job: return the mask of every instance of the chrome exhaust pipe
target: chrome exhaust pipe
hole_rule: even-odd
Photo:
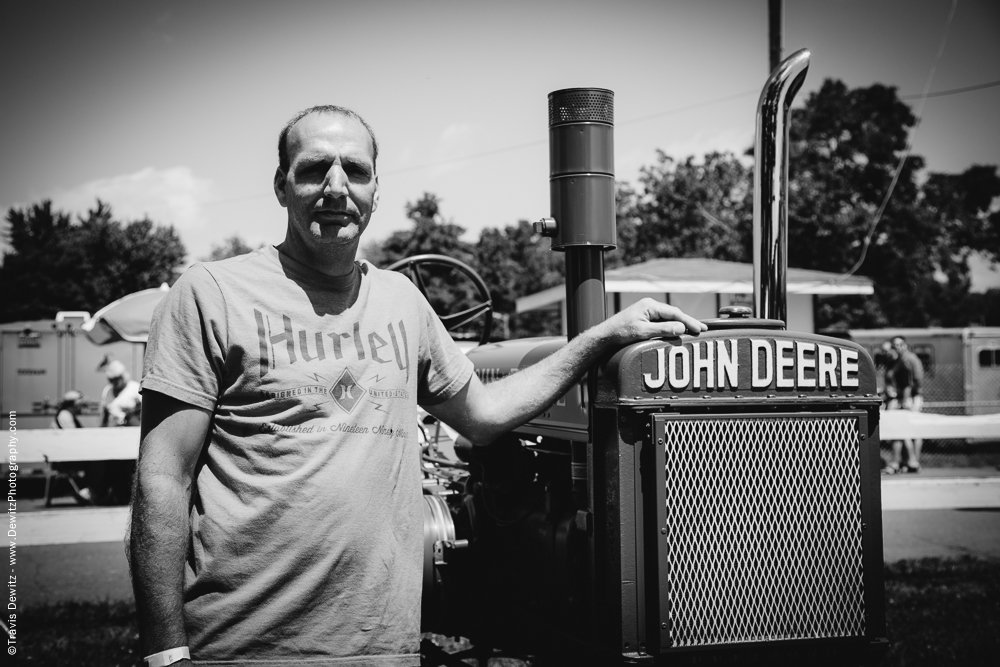
[[[763,89],[758,103],[756,121],[753,226],[754,305],[756,318],[781,320],[787,323],[787,243],[788,149],[789,115],[792,100],[800,88],[808,71],[810,52],[803,48],[783,61],[772,73]]]

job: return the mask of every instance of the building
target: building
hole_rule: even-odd
[[[687,313],[699,319],[716,318],[720,308],[730,305],[753,305],[753,264],[698,258],[660,259],[606,271],[606,289],[609,315],[615,313],[645,297],[652,297],[679,307]],[[790,268],[787,272],[788,329],[812,333],[816,331],[815,320],[815,304],[817,297],[839,295],[872,295],[875,288],[871,279],[859,276],[842,277],[838,274],[812,270]],[[562,329],[566,331],[565,284],[517,299],[517,313],[546,308],[560,308],[562,315]]]

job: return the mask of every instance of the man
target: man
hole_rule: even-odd
[[[647,300],[584,333],[551,357],[501,381],[484,386],[421,295],[404,276],[355,261],[360,238],[378,204],[377,143],[367,124],[354,112],[338,107],[314,107],[294,117],[281,133],[273,191],[288,215],[284,243],[240,257],[190,268],[157,309],[145,358],[142,434],[133,507],[130,554],[144,656],[153,654],[150,665],[165,665],[188,653],[202,664],[418,665],[423,532],[419,448],[415,433],[417,403],[481,446],[538,414],[567,391],[603,350],[645,338],[703,331],[704,325],[671,307]]]
[[[883,401],[883,409],[899,409],[895,384],[892,373],[898,359],[898,355],[893,348],[890,340],[885,340],[874,356],[877,376],[877,385]]]
[[[100,404],[101,422],[101,427],[134,425],[140,416],[141,404],[140,383],[133,380],[122,362],[115,360],[109,363],[106,368],[106,376],[108,383],[103,390]]]
[[[923,404],[922,389],[924,369],[919,357],[910,350],[904,336],[895,336],[892,340],[892,347],[898,358],[892,369],[892,373],[900,408],[920,413]],[[894,463],[897,470],[918,473],[920,469],[920,456],[922,448],[922,439],[905,439],[893,443],[894,451]],[[907,456],[906,465],[902,464],[901,455],[904,446]]]

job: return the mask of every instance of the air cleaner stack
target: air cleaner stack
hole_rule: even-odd
[[[613,121],[614,117],[614,92],[601,88],[569,88],[549,93],[550,207],[552,217],[537,223],[540,233],[553,238],[552,249],[566,252],[567,282],[567,334],[571,338],[606,318],[603,251],[616,248]]]

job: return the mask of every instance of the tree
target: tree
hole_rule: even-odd
[[[842,274],[855,273],[872,278],[876,286],[875,298],[841,297],[822,300],[817,311],[817,327],[842,327],[960,325],[969,323],[969,255],[976,250],[996,261],[1000,258],[1000,214],[991,207],[1000,193],[1000,177],[995,166],[974,166],[960,174],[922,174],[924,159],[906,154],[908,137],[916,118],[892,87],[877,84],[851,90],[840,81],[827,80],[790,117],[789,266]],[[689,157],[680,162],[659,151],[656,164],[641,170],[639,190],[626,186],[619,189],[619,256],[630,263],[658,257],[704,257],[747,262],[751,260],[752,172],[730,153],[710,153],[700,160]]]
[[[61,310],[86,310],[92,312],[127,294],[174,280],[176,268],[184,261],[185,249],[173,227],[157,225],[148,219],[124,223],[113,219],[111,208],[99,200],[96,207],[74,221],[66,213],[53,210],[50,200],[23,209],[11,208],[7,214],[9,251],[5,252],[0,278],[5,290],[5,297],[0,308],[0,322],[50,318]]]
[[[201,259],[201,261],[216,261],[249,253],[263,246],[261,244],[255,248],[252,247],[238,235],[234,235],[225,239],[219,244],[213,244],[210,252],[208,256]]]
[[[904,158],[909,131],[916,120],[908,106],[898,98],[895,88],[879,85],[850,90],[841,81],[827,80],[792,117],[790,154],[789,251],[790,265],[843,273],[854,271],[872,278],[876,286],[875,300],[860,307],[856,299],[835,298],[823,302],[817,317],[820,326],[916,326],[965,324],[962,304],[969,294],[969,254],[974,250],[995,251],[1000,219],[989,213],[991,202],[1000,194],[1000,180],[994,167],[973,167],[959,175],[929,174],[923,187],[919,177],[925,161],[914,154]]]
[[[619,237],[622,259],[631,264],[659,257],[700,257],[734,261],[747,261],[752,217],[752,183],[749,171],[734,154],[713,152],[696,161],[693,156],[679,162],[658,150],[656,164],[642,168],[640,178],[641,192],[619,186]]]
[[[473,266],[475,258],[472,245],[459,238],[465,233],[464,228],[444,219],[440,212],[440,201],[436,195],[426,192],[415,202],[406,202],[406,216],[414,223],[411,230],[393,232],[379,249],[366,248],[365,255],[372,261],[377,261],[384,268],[401,259],[423,254],[440,254]],[[482,301],[471,281],[459,277],[454,270],[437,266],[425,266],[422,270],[428,300],[435,311],[440,314],[455,314]],[[472,335],[481,323],[481,318],[458,329],[452,333]]]
[[[382,245],[383,264],[388,265],[400,259],[414,255],[431,253],[442,254],[467,263],[473,261],[473,250],[471,245],[460,238],[466,230],[458,225],[444,219],[440,212],[440,200],[435,194],[425,192],[416,202],[407,202],[405,207],[406,215],[413,223],[413,230],[393,232]]]
[[[541,335],[558,335],[560,331],[560,314],[546,311],[532,311],[516,315],[516,299],[561,284],[563,280],[564,264],[562,254],[550,251],[550,240],[541,238],[535,233],[531,223],[522,220],[513,226],[508,226],[503,229],[487,228],[482,231],[475,249],[475,265],[491,291],[495,311],[509,316],[511,338]]]

